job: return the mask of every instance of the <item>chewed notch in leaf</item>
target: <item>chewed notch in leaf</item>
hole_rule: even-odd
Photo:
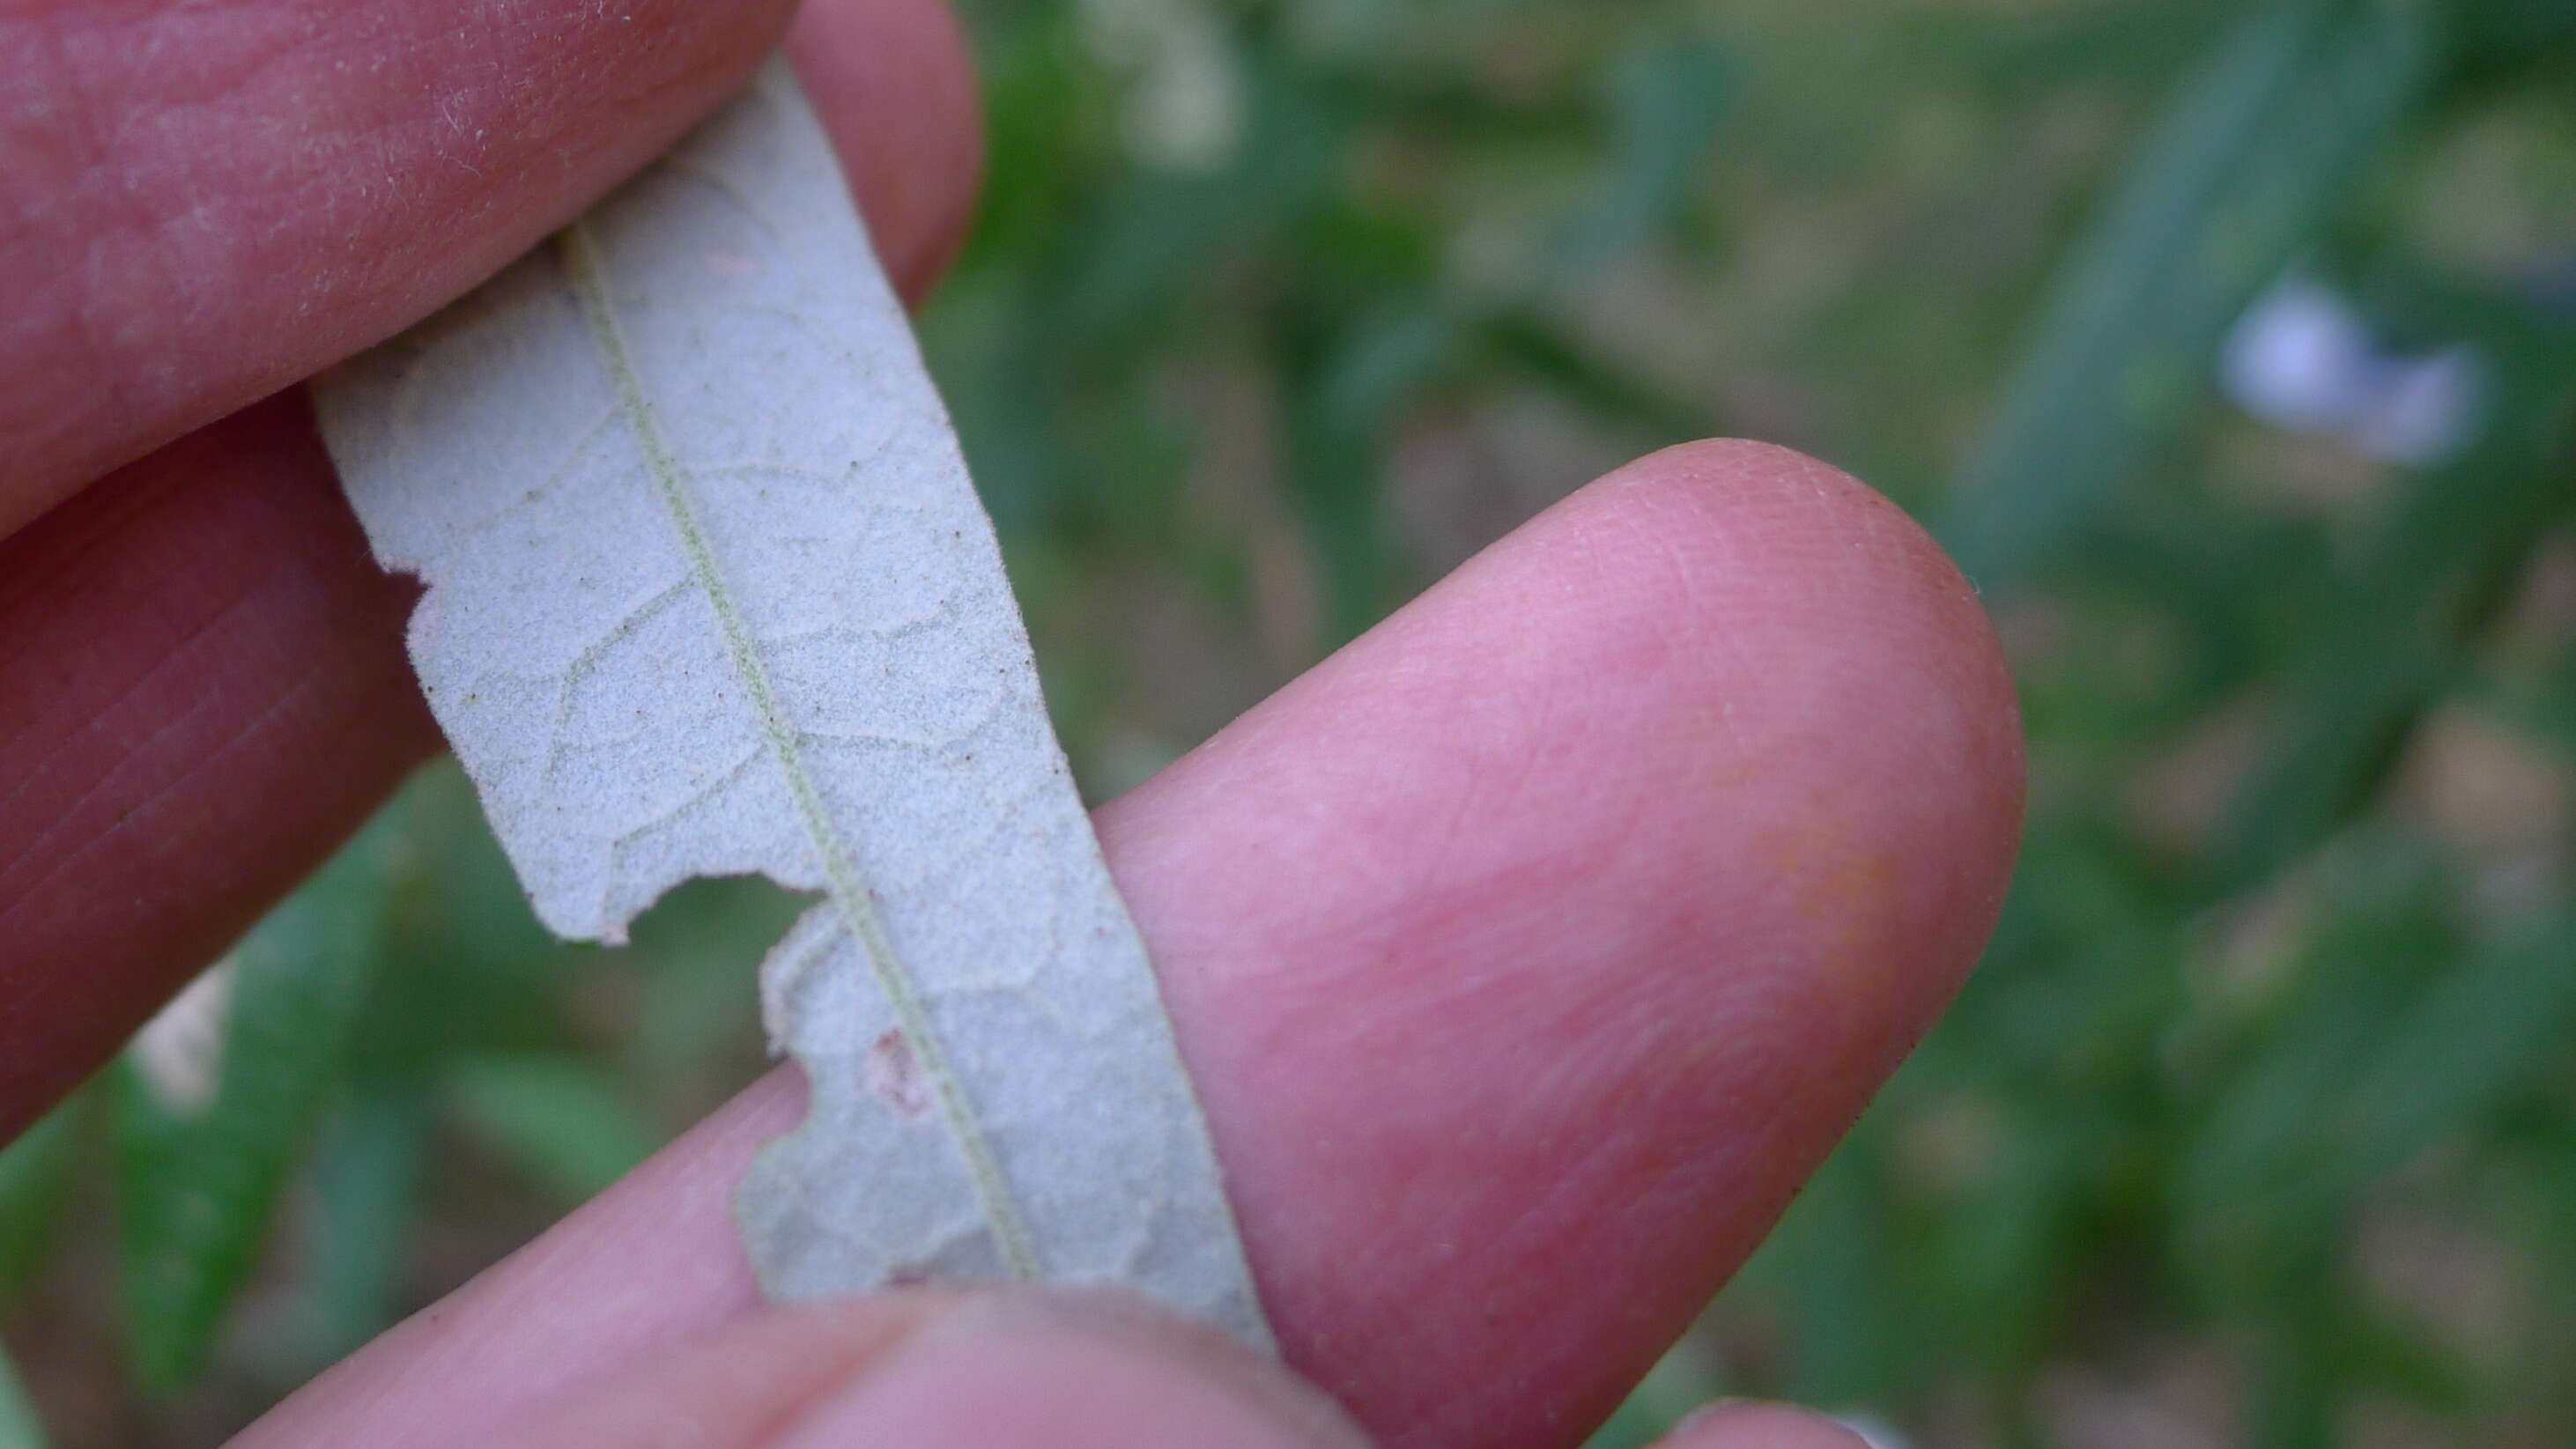
[[[797,1057],[813,1086],[808,1121],[760,1155],[737,1200],[753,1260],[773,1297],[812,1298],[923,1277],[1128,1284],[1259,1343],[1267,1338],[1207,1136],[1138,935],[1114,890],[1044,709],[1025,631],[951,430],[815,120],[780,67],[756,89],[558,240],[411,334],[333,373],[316,389],[325,435],[381,562],[427,581],[410,644],[424,687],[544,921],[564,936],[613,941],[658,897],[692,877],[760,873],[820,898],[763,968],[763,1006],[775,1046]]]

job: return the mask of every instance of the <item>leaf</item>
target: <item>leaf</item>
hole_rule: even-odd
[[[2273,1004],[2278,1017],[2250,1043],[2246,1058],[2224,1078],[2179,1156],[2169,1212],[2182,1261],[2215,1299],[2240,1311],[2255,1308],[2309,1271],[2367,1183],[2349,1169],[2339,1137],[2356,1076],[2420,1009],[2425,968],[2457,957],[2462,945],[2440,892],[2400,855],[2387,858],[2365,862],[2338,886],[2315,935],[2301,947],[2298,987]]]
[[[0,1307],[12,1303],[42,1268],[63,1209],[74,1164],[78,1119],[83,1109],[79,1098],[55,1109],[0,1152]]]
[[[1558,239],[1558,263],[1572,274],[1592,271],[1643,244],[1684,215],[1736,88],[1733,59],[1726,49],[1704,35],[1649,33],[1619,57],[1607,77],[1607,98],[1616,150],[1596,195]]]
[[[760,1155],[737,1202],[753,1261],[773,1297],[807,1299],[917,1278],[1124,1282],[1258,1341],[1267,1339],[1211,1149],[1138,936],[1113,888],[1047,716],[993,533],[817,123],[780,67],[751,94],[543,251],[411,335],[327,378],[318,395],[324,432],[381,562],[427,581],[410,640],[424,686],[541,918],[560,935],[617,942],[644,907],[690,877],[757,873],[822,898],[770,956],[762,986],[773,1042],[800,1061],[813,1088],[807,1123]]]
[[[400,1316],[403,1282],[429,1162],[433,1123],[426,1097],[408,1082],[358,1092],[326,1125],[315,1148],[309,1174],[312,1202],[309,1229],[303,1234],[302,1305],[313,1361],[327,1363],[346,1356],[392,1325]]]
[[[2576,910],[2562,906],[2527,919],[2441,974],[2402,1017],[2395,1031],[2370,1057],[2338,1104],[2340,1170],[2359,1181],[2399,1172],[2418,1156],[2444,1142],[2474,1139],[2476,1128],[2516,1092],[2542,1083],[2567,1061],[2576,1040]]]
[[[1795,1204],[1744,1271],[1738,1288],[1780,1295],[1793,1310],[1785,1327],[1793,1360],[1782,1385],[1797,1401],[1828,1404],[1882,1402],[1903,1391],[1918,1370],[1908,1335],[1909,1304],[1901,1294],[1901,1254],[1893,1222],[1896,1197],[1885,1131],[1885,1116],[1864,1118],[1804,1187]]]
[[[264,1243],[280,1197],[341,1082],[357,1013],[379,954],[376,944],[404,843],[402,810],[385,814],[246,938],[212,984],[191,989],[143,1033],[115,1082],[113,1113],[122,1293],[136,1376],[148,1389],[167,1392],[193,1379]]]
[[[598,1194],[650,1155],[662,1138],[603,1073],[570,1055],[468,1060],[450,1068],[444,1085],[451,1104],[468,1129],[569,1205]]]
[[[553,1049],[578,1038],[567,1017],[561,984],[575,954],[536,922],[462,772],[445,763],[422,771],[402,795],[406,842],[419,867],[405,871],[389,903],[381,941],[386,963],[374,975],[352,1050],[352,1068],[368,1089],[389,1086],[420,1093],[447,1061],[457,1056]]]
[[[2576,7],[2563,0],[2456,0],[2461,13],[2457,21],[2464,32],[2467,52],[2480,63],[2501,68],[2528,66],[2535,60],[2554,58],[2576,43]]]
[[[2441,6],[2418,1],[2366,4],[2345,0],[2286,0],[2248,8],[2210,66],[2175,103],[2067,267],[1994,421],[1965,470],[1940,532],[1968,575],[1990,594],[2020,588],[2058,561],[2110,492],[2187,420],[2227,327],[2350,202],[2354,182],[2404,120],[2429,102],[2447,60]]]
[[[2566,507],[2567,450],[2576,432],[2576,358],[2561,345],[2542,366],[2519,366],[2502,373],[2483,437],[2451,463],[2415,475],[2363,542],[2362,557],[2304,634],[2303,653],[2286,672],[2291,698],[2269,756],[2239,793],[2211,856],[2213,882],[2238,887],[2280,868],[2320,841],[2379,793],[2421,717],[2462,672],[2468,645],[2543,543],[2545,525]],[[2488,355],[2509,358],[2514,350],[2499,345]]]
[[[1346,336],[1281,349],[1304,364],[1283,370],[1283,411],[1288,418],[1287,488],[1299,507],[1314,551],[1330,640],[1336,644],[1355,638],[1385,616],[1394,590],[1397,545],[1382,478],[1387,440],[1399,414],[1447,362],[1455,331],[1448,318],[1418,309],[1403,309],[1362,317]],[[1291,320],[1290,331],[1311,331],[1313,318]]]

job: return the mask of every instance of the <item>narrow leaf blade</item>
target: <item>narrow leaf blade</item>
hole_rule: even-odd
[[[50,1112],[16,1141],[0,1149],[0,1308],[12,1303],[42,1269],[67,1199],[74,1161],[82,1102],[77,1099]]]
[[[166,1013],[129,1057],[112,1096],[123,1302],[136,1375],[151,1391],[172,1391],[193,1380],[214,1344],[222,1321],[256,1264],[285,1189],[343,1079],[347,1050],[379,951],[375,944],[404,846],[400,808],[383,816],[247,937],[227,963],[221,993],[187,995],[171,1010],[187,1015],[201,1002],[204,1019],[174,1023]],[[201,1084],[187,1082],[199,1064],[155,1065],[156,1040],[174,1026],[206,1036],[214,1052]]]
[[[428,582],[411,645],[427,693],[538,910],[560,935],[617,941],[644,906],[693,876],[761,874],[821,898],[765,968],[764,1000],[774,1042],[802,1062],[814,1092],[806,1126],[762,1154],[739,1199],[751,1255],[772,1295],[804,1299],[917,1278],[1125,1282],[1255,1340],[1267,1340],[1209,1143],[1138,936],[1112,886],[1048,718],[997,547],[943,413],[816,122],[781,68],[564,237],[410,336],[340,371],[318,394],[324,431],[381,561]]]
[[[1967,464],[1939,531],[1970,577],[1991,595],[2023,588],[2045,573],[2094,519],[2108,495],[2186,422],[2228,326],[2348,205],[2354,182],[2407,118],[2430,101],[2450,59],[2440,7],[2417,3],[2358,6],[2343,0],[2289,0],[2247,8],[2207,68],[2175,102],[2064,271],[1990,429]]]

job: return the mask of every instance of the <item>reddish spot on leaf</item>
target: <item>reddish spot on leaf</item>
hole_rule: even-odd
[[[906,1117],[919,1117],[927,1113],[932,1105],[928,1085],[924,1080],[911,1046],[899,1030],[888,1030],[877,1039],[870,1051],[866,1071],[866,1082],[874,1092]]]

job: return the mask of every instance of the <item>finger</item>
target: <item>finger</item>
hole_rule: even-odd
[[[1263,1295],[1289,1358],[1391,1445],[1562,1446],[1608,1411],[1741,1259],[1958,983],[1992,925],[2017,838],[2021,759],[2012,691],[1976,602],[1929,542],[1888,504],[1832,471],[1776,450],[1712,444],[1650,458],[1562,504],[1102,816],[1103,842],[1153,954],[1217,1142]],[[247,1444],[424,1443],[414,1424],[464,1433],[549,1401],[749,1308],[756,1293],[730,1220],[729,1196],[753,1150],[801,1112],[796,1079],[775,1075],[537,1243],[288,1401]]]
[[[88,479],[390,334],[472,287],[648,159],[743,80],[789,19],[787,0],[715,6],[659,0],[617,6],[550,0],[458,17],[449,9],[381,1],[262,0],[218,6],[37,0],[0,24],[0,92],[8,95],[10,169],[0,199],[9,227],[0,270],[32,283],[10,306],[0,358],[0,433],[17,440],[0,498],[0,533],[16,527]]]
[[[346,835],[436,743],[401,653],[411,587],[374,569],[299,396],[284,396],[215,423],[124,469],[0,544],[0,1142],[105,1058],[178,984],[217,954]],[[974,203],[975,106],[966,51],[935,0],[813,0],[794,39],[838,140],[855,155],[876,135],[963,138],[853,167],[854,183],[890,266],[921,288],[954,250]]]
[[[297,398],[268,402],[188,437],[92,489],[0,546],[0,1140],[6,1140],[95,1067],[170,993],[214,958],[336,846],[438,741],[403,660],[402,619],[414,590],[374,568]]]
[[[1037,1443],[1067,1449],[1194,1449],[1212,1444],[1257,1449],[1354,1449],[1363,1442],[1344,1416],[1317,1392],[1229,1342],[1170,1322],[1120,1301],[1076,1296],[973,1297],[911,1293],[830,1306],[758,1312],[673,1348],[490,1440],[495,1449],[678,1445],[707,1449],[864,1445],[896,1449],[1016,1449]]]
[[[1714,1407],[1690,1418],[1660,1445],[1658,1449],[1873,1449],[1868,1439],[1840,1423],[1802,1409],[1770,1404],[1732,1403]]]
[[[925,295],[965,241],[984,160],[970,49],[948,0],[806,0],[789,36],[789,52],[860,199],[882,261],[902,294],[913,300]]]
[[[0,222],[0,272],[18,285],[0,316],[0,435],[13,440],[0,472],[0,536],[13,531],[88,480],[392,334],[486,278],[643,164],[742,82],[787,26],[793,0],[708,5],[691,0],[541,0],[471,13],[391,1],[258,0],[212,7],[134,1],[38,0],[0,17]],[[922,0],[826,6],[804,24],[811,53],[879,95],[956,81],[948,17]],[[904,118],[903,132],[952,119],[950,104],[876,110],[840,91],[844,117]],[[941,182],[914,179],[903,158],[869,156],[872,182],[901,178],[932,206]],[[950,131],[926,164],[955,164],[960,143]]]

